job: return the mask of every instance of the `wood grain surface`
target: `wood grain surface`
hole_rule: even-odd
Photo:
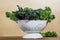
[[[40,39],[23,39],[22,37],[18,36],[18,37],[13,36],[15,37],[9,36],[11,37],[0,37],[0,40],[60,40],[60,37],[47,37]]]

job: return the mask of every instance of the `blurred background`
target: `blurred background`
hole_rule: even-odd
[[[58,36],[60,36],[60,0],[0,0],[0,36],[21,36],[25,34],[26,33],[22,31],[19,27],[17,23],[11,20],[5,16],[5,12],[8,11],[12,11],[17,10],[17,6],[15,5],[18,5],[24,8],[25,7],[29,7],[34,9],[43,8],[46,6],[50,6],[52,10],[52,14],[53,14],[57,17],[50,23],[48,23],[46,27],[42,32],[50,31],[54,31],[57,32]]]

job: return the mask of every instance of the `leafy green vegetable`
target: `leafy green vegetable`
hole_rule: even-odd
[[[40,34],[44,37],[57,37],[57,33],[53,31],[52,32],[48,31],[49,32],[41,33]]]
[[[6,17],[10,18],[10,19],[18,21],[16,20],[48,20],[46,21],[51,22],[51,20],[55,19],[55,15],[52,15],[52,11],[51,8],[46,6],[45,9],[40,9],[42,8],[34,10],[32,8],[28,8],[28,7],[23,8],[18,5],[17,4],[18,10],[16,11],[12,11],[12,13],[10,12],[6,12]]]
[[[15,13],[6,12],[6,17],[10,18],[12,20],[17,21],[17,18]]]
[[[10,17],[11,13],[10,12],[6,12],[6,17]]]

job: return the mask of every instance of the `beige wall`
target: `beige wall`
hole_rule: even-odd
[[[0,36],[20,36],[24,34],[24,32],[19,29],[18,24],[11,20],[5,17],[5,12],[8,11],[17,10],[16,4],[17,6],[17,4],[23,7],[29,7],[35,9],[42,8],[46,6],[50,6],[52,9],[54,15],[55,13],[56,18],[57,19],[55,19],[50,23],[49,23],[45,29],[44,28],[43,32],[48,31],[55,31],[59,34],[57,35],[60,36],[60,0],[0,0]]]

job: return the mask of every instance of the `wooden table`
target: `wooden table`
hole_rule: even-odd
[[[10,36],[11,37],[0,37],[0,40],[60,40],[60,37],[46,37],[42,39],[24,39],[19,36],[18,37],[14,37]]]

